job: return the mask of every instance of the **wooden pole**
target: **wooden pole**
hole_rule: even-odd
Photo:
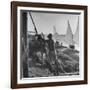
[[[30,18],[31,16],[32,23],[33,23],[36,34],[38,34],[37,29],[32,16],[31,13],[32,12],[29,12]]]

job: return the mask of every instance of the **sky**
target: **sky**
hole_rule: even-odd
[[[72,14],[74,15],[70,14],[62,14],[50,13],[42,12],[44,13],[38,12],[31,12],[31,14],[33,18],[34,22],[39,33],[44,32],[42,33],[47,34],[52,33],[52,35],[54,31],[54,27],[53,29],[54,25],[58,34],[66,34],[67,29],[68,25],[67,27],[68,23],[68,19],[72,30],[73,35],[75,33],[77,26],[78,22],[77,24],[78,20],[78,16],[80,15]],[[27,16],[28,20],[27,18],[28,24],[27,23],[28,31],[34,31],[34,29],[31,18],[28,12]]]

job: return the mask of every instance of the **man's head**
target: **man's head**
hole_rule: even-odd
[[[47,35],[48,39],[52,39],[52,34],[50,34],[52,33],[48,34],[48,37]]]
[[[39,40],[42,39],[41,35],[39,33],[38,38]]]
[[[38,37],[38,34],[35,34],[35,38],[37,41]]]

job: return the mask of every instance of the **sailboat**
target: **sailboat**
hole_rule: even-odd
[[[55,26],[53,26],[53,38],[55,42],[58,41],[56,42],[63,43],[64,46],[65,44],[64,39],[65,35],[61,34],[58,33]]]
[[[79,45],[79,16],[78,19],[76,31],[74,35],[74,40],[75,44]]]
[[[56,28],[57,27],[53,26],[53,31],[54,31],[53,35],[53,39],[56,41],[58,41],[59,35],[56,30]]]
[[[75,48],[74,44],[73,35],[69,21],[68,19],[68,24],[67,31],[65,37],[65,41],[69,46],[70,48],[74,49]]]

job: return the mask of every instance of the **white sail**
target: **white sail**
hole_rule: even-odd
[[[75,44],[79,45],[79,16],[78,19],[76,31],[74,35],[74,40]]]
[[[65,43],[66,41],[69,45],[73,45],[74,44],[72,31],[71,28],[69,21],[68,19],[68,24],[67,31],[65,37]]]
[[[54,25],[53,28],[54,34],[57,34],[56,27]]]
[[[58,36],[59,36],[56,30],[56,28],[57,27],[53,26],[53,32],[54,30],[53,37],[56,42],[58,40]]]

